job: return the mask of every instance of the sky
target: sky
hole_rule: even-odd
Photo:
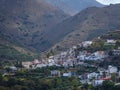
[[[107,5],[111,4],[115,4],[120,3],[120,0],[95,0],[103,4]]]

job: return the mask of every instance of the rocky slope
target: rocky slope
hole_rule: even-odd
[[[53,43],[49,42],[49,39],[46,40],[43,36],[44,32],[48,32],[51,27],[52,27],[66,18],[67,18],[67,16],[64,12],[57,8],[53,6],[48,4],[49,3],[44,2],[44,0],[1,0],[0,3],[0,36],[5,39],[11,42],[17,43],[23,47],[30,49],[34,51],[38,51],[40,52],[45,50],[51,46],[52,44]]]
[[[118,5],[111,5],[106,7],[100,8],[94,7],[88,8],[84,10],[78,14],[64,21],[60,24],[59,24],[55,27],[52,29],[52,32],[56,33],[56,35],[51,35],[48,33],[46,34],[54,37],[51,37],[51,42],[57,43],[58,41],[59,43],[55,46],[61,48],[59,47],[67,48],[77,44],[81,42],[82,41],[86,40],[90,40],[94,38],[95,37],[99,36],[106,33],[110,31],[114,31],[115,30],[120,29],[120,12],[118,12],[120,8],[120,4],[116,4]],[[53,42],[56,41],[57,41],[57,42]],[[57,40],[54,40],[55,39]]]

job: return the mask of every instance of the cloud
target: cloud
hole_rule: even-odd
[[[107,5],[111,4],[115,4],[120,3],[120,0],[95,0],[103,4]]]

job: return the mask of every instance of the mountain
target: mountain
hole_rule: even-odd
[[[100,7],[104,6],[95,0],[44,0],[51,4],[59,8],[69,15],[73,15],[72,16],[76,14],[82,10],[86,8],[94,6]]]
[[[1,37],[10,42],[15,43],[25,48],[31,49],[31,50],[40,52],[45,50],[51,46],[52,45],[50,41],[49,43],[49,39],[46,40],[43,36],[44,33],[48,31],[49,31],[49,29],[55,25],[68,17],[63,11],[45,2],[43,1],[45,0],[1,0],[0,3],[0,37]]]
[[[46,33],[46,35],[48,35],[51,40],[50,42],[57,43],[54,48],[63,49],[65,49],[77,44],[85,40],[90,40],[101,35],[110,32],[108,31],[113,31],[118,29],[119,31],[120,27],[120,12],[118,12],[120,8],[120,4],[115,4],[117,5],[112,5],[105,7],[101,8],[95,7],[88,8],[82,11],[76,15],[70,18],[65,20],[52,29],[52,32],[56,34],[54,36],[54,34]]]
[[[54,45],[58,48],[63,49],[61,48],[65,49],[77,44],[82,41],[86,40],[90,40],[96,37],[105,33],[119,29],[120,29],[120,12],[118,12],[120,8],[120,4],[115,5],[111,5],[106,7],[98,8],[100,7],[90,7],[83,10],[75,16],[71,16],[71,17],[58,8],[54,6],[49,3],[45,2],[45,0],[1,0],[0,5],[0,38],[1,38],[20,47],[28,49],[33,51],[34,52],[42,52],[49,49],[50,48]],[[71,1],[73,0],[68,0]]]

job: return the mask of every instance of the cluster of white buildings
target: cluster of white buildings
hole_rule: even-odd
[[[114,56],[120,56],[120,48],[112,51]]]
[[[95,86],[102,85],[103,81],[110,80],[111,80],[112,74],[115,74],[117,76],[115,77],[120,77],[120,71],[118,71],[118,68],[114,66],[109,65],[107,70],[103,69],[98,69],[98,72],[96,73],[97,72],[87,73],[83,75],[81,75],[79,76],[81,84],[82,83],[83,84],[88,83],[89,84],[93,84],[93,86]]]
[[[80,60],[101,60],[107,57],[107,56],[106,52],[102,51],[97,51],[93,53],[90,53],[86,51],[79,51],[78,55],[76,56],[75,48],[76,50],[77,48],[77,46],[74,46],[68,50],[64,52],[62,52],[59,54],[52,56],[51,56],[48,58],[42,59],[42,61],[35,60],[32,62],[22,62],[22,65],[26,68],[28,69],[33,68],[31,69],[39,68],[47,66],[58,66],[71,67],[78,64],[79,63],[81,63]],[[82,47],[87,47],[91,45],[92,45],[93,42],[91,41],[85,41],[79,44],[81,48]]]
[[[105,45],[115,45],[116,44],[116,40],[112,39],[107,39],[105,43]]]
[[[91,53],[87,51],[79,51],[79,54],[78,52],[76,57],[76,53],[75,51],[77,48],[77,46],[74,46],[68,50],[64,52],[62,52],[59,54],[52,56],[51,56],[48,58],[42,59],[42,61],[35,60],[32,62],[22,62],[22,65],[26,68],[28,69],[33,68],[33,69],[38,68],[49,66],[60,66],[58,67],[62,66],[67,67],[71,67],[75,65],[78,65],[79,63],[81,64],[80,60],[81,61],[90,60],[98,61],[96,60],[104,60],[107,56],[108,58],[108,53],[104,51],[98,51]],[[85,47],[85,48],[92,45],[93,43],[93,41],[85,41],[79,44],[80,47]],[[115,45],[116,41],[117,40],[108,39],[107,41],[106,39],[105,45]],[[120,49],[116,50],[113,50],[113,54],[116,55],[120,55]]]
[[[45,61],[43,62],[36,59],[33,61],[22,62],[22,66],[26,69],[34,69],[38,68],[45,67],[47,66],[47,62]]]
[[[101,60],[107,57],[109,55],[104,51],[97,51],[93,53],[90,53],[86,51],[80,51],[78,56],[76,57],[80,60]]]

